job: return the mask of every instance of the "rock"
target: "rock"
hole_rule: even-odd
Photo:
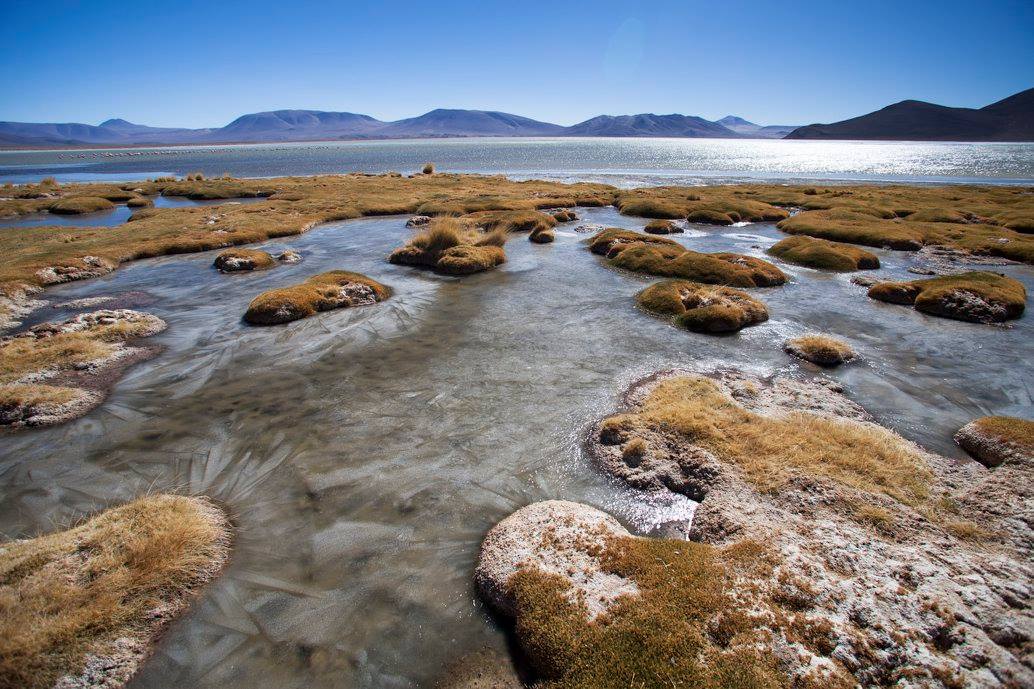
[[[990,468],[997,467],[1008,461],[1034,463],[1034,421],[1011,417],[995,416],[979,418],[963,426],[954,436],[954,440],[969,454],[975,459]]]
[[[851,283],[857,285],[865,287],[870,287],[880,281],[876,278],[868,276],[858,275],[851,278]]]
[[[410,228],[417,227],[421,227],[427,225],[433,219],[429,216],[423,215],[414,216],[407,220],[406,227]]]
[[[281,263],[286,264],[292,264],[299,263],[302,259],[301,255],[297,252],[293,250],[286,250],[277,256],[277,260]]]
[[[596,234],[606,229],[604,225],[592,223],[580,224],[574,228],[574,231],[578,233],[587,233]]]
[[[574,502],[552,500],[532,504],[513,513],[490,530],[483,541],[474,574],[475,582],[484,599],[504,615],[514,616],[514,602],[507,582],[520,568],[533,567],[543,572],[563,577],[570,585],[568,595],[571,600],[583,599],[592,618],[605,611],[622,595],[634,595],[638,589],[629,579],[604,571],[598,554],[608,537],[630,535],[612,516],[594,508]]]
[[[213,266],[222,272],[236,272],[260,270],[266,269],[276,266],[276,262],[268,252],[262,250],[235,248],[230,248],[220,253],[214,261]]]

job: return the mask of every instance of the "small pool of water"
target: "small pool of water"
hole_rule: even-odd
[[[221,275],[210,266],[216,252],[135,262],[101,279],[55,287],[44,294],[51,302],[144,290],[156,299],[147,309],[168,321],[162,356],[132,369],[101,408],[68,425],[0,436],[0,529],[8,537],[32,534],[151,489],[207,493],[228,506],[238,527],[233,561],[188,615],[174,625],[131,686],[135,689],[167,687],[427,687],[446,663],[484,646],[505,650],[506,638],[478,601],[470,577],[484,531],[520,506],[546,498],[568,498],[607,509],[639,533],[691,515],[693,504],[681,499],[651,504],[599,474],[582,450],[586,426],[615,408],[618,395],[634,379],[663,367],[720,365],[834,378],[884,423],[935,451],[960,456],[950,434],[973,417],[990,413],[1030,415],[1034,330],[1030,315],[1006,329],[933,318],[904,307],[874,302],[846,276],[783,265],[793,281],[782,287],[756,291],[772,312],[769,322],[725,338],[687,333],[637,310],[632,296],[651,281],[607,268],[573,229],[583,221],[636,229],[646,223],[606,209],[581,209],[582,221],[561,226],[556,244],[534,246],[521,234],[507,244],[508,262],[498,270],[458,280],[386,263],[386,254],[410,235],[401,216],[330,223],[301,236],[264,244],[266,250],[296,249],[304,261],[253,274]],[[239,320],[249,301],[260,292],[336,268],[360,271],[395,288],[394,298],[375,306],[337,311],[279,327],[253,329]],[[826,374],[783,354],[783,339],[809,331],[836,333],[856,347],[860,360]],[[769,223],[732,228],[701,227],[675,239],[703,251],[729,250],[758,255],[782,235]],[[879,250],[885,277],[907,278],[912,255]],[[1034,270],[1026,266],[1001,268],[1034,289]],[[49,308],[48,318],[64,317],[68,310]]]

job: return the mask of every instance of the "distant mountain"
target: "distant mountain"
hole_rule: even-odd
[[[673,114],[669,115],[640,114],[617,116],[598,116],[565,129],[563,136],[636,137],[684,137],[737,138],[741,136],[720,124],[698,117]]]
[[[506,113],[492,111],[441,109],[437,109],[420,116],[388,123],[378,135],[388,138],[445,137],[468,136],[558,136],[563,135],[565,128],[561,126]]]
[[[815,124],[799,128],[789,133],[786,138],[797,139],[913,140],[922,141],[1034,141],[1034,89],[1029,89],[980,109],[955,108],[914,100],[906,100],[862,116],[830,124]]]
[[[646,114],[598,117],[567,127],[497,111],[438,109],[413,118],[384,122],[364,114],[307,110],[280,110],[242,115],[224,127],[200,129],[150,127],[119,119],[109,119],[99,125],[0,122],[0,148],[29,148],[75,146],[115,146],[377,139],[458,137],[597,136],[620,137],[719,137],[730,138],[778,136],[778,127],[762,127],[738,118],[727,118],[731,127],[694,116]]]
[[[762,126],[736,116],[730,115],[716,121],[719,124],[743,136],[754,138],[771,138],[775,139],[784,137],[790,132],[798,128],[800,125],[774,125]]]

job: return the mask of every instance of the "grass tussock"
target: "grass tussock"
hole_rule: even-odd
[[[778,417],[757,414],[741,406],[707,378],[687,375],[670,378],[657,384],[636,410],[610,417],[602,425],[608,434],[634,437],[638,428],[667,431],[692,444],[709,450],[721,461],[738,467],[746,479],[763,491],[776,491],[795,475],[825,478],[867,493],[882,494],[909,506],[920,506],[928,500],[933,477],[927,464],[914,447],[890,431],[875,425],[795,411]]]
[[[967,424],[954,435],[955,441],[969,454],[975,459],[991,469],[1007,462],[1034,462],[1034,421],[1015,417],[999,416],[988,416],[979,418]]]
[[[855,353],[849,344],[839,339],[824,335],[811,334],[789,339],[784,344],[784,350],[788,353],[801,359],[823,366],[835,366],[847,362],[855,357]]]
[[[113,658],[101,666],[112,687],[121,686],[129,679],[161,628],[186,607],[197,590],[217,574],[227,559],[230,542],[229,524],[223,512],[204,499],[157,494],[105,511],[74,528],[30,539],[0,543],[0,686],[30,689],[50,689],[62,675],[80,676],[89,655]],[[129,654],[116,648],[118,640],[130,640],[136,649]]]
[[[975,423],[982,433],[1021,448],[1030,455],[1034,455],[1034,421],[1014,417],[1000,416],[989,416],[978,419]]]
[[[584,601],[571,602],[566,580],[533,567],[521,569],[509,579],[516,603],[516,633],[542,683],[535,685],[555,689],[626,689],[630,687],[694,687],[698,689],[790,689],[792,681],[778,670],[777,660],[767,651],[761,625],[739,606],[732,590],[735,579],[767,577],[770,568],[755,544],[739,544],[721,549],[705,544],[672,540],[627,537],[609,539],[601,555],[603,572],[634,581],[641,594],[623,599],[590,622]]]
[[[702,283],[746,288],[776,286],[786,283],[787,277],[779,268],[764,260],[738,254],[722,252],[710,254],[691,251],[674,241],[661,237],[622,230],[609,229],[599,233],[591,239],[590,248],[593,252],[607,256],[610,265],[637,273],[687,280]]]
[[[241,248],[231,248],[220,253],[213,262],[214,267],[223,272],[231,272],[261,270],[267,269],[277,266],[277,261],[268,252],[261,250]]]
[[[769,248],[766,253],[792,263],[818,269],[845,272],[867,269],[878,269],[881,263],[876,255],[852,245],[800,235],[784,239]]]
[[[644,231],[649,234],[660,235],[675,234],[685,232],[682,228],[670,220],[657,219],[651,221],[644,227]]]
[[[507,232],[539,232],[555,228],[559,221],[553,216],[534,210],[514,211],[502,210],[494,211],[480,211],[463,216],[462,220],[489,231],[500,230]]]
[[[342,270],[335,270],[316,275],[301,284],[267,291],[252,300],[244,316],[246,322],[253,325],[272,325],[285,323],[314,315],[318,312],[371,304],[385,300],[391,296],[390,288],[361,274]]]
[[[97,212],[114,208],[114,203],[105,198],[84,196],[62,199],[51,204],[46,208],[50,213],[62,215],[73,215]]]
[[[650,286],[636,296],[637,303],[647,311],[672,318],[676,325],[694,332],[711,333],[730,333],[768,320],[768,310],[762,302],[739,290],[681,280],[665,280]]]
[[[486,233],[482,232],[456,218],[436,218],[424,229],[411,238],[407,243],[390,254],[389,261],[396,264],[425,267],[451,275],[466,275],[487,270],[503,263],[506,259],[503,247],[508,237],[508,231],[500,227]]]
[[[435,165],[431,163],[428,163],[423,166],[422,170],[422,174],[426,175],[430,175],[434,174],[435,170]]]
[[[1017,280],[996,273],[978,271],[912,281],[894,282],[880,282],[869,288],[868,296],[874,299],[896,304],[913,305],[916,310],[937,316],[975,322],[1000,322],[1021,317],[1025,309],[1026,290],[1023,284]]]
[[[563,223],[572,222],[578,220],[578,216],[573,210],[567,209],[559,209],[551,213],[551,217],[559,223]]]

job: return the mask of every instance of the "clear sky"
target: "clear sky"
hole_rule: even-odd
[[[83,2],[0,0],[1,120],[97,123],[112,116],[157,126],[221,126],[243,113],[286,108],[345,110],[393,120],[440,107],[500,110],[567,125],[598,114],[683,113],[715,119],[733,113],[764,125],[838,121],[908,98],[977,108],[1034,85],[1034,2],[893,1],[763,2],[711,1],[539,2],[535,0],[310,2],[304,0]]]

